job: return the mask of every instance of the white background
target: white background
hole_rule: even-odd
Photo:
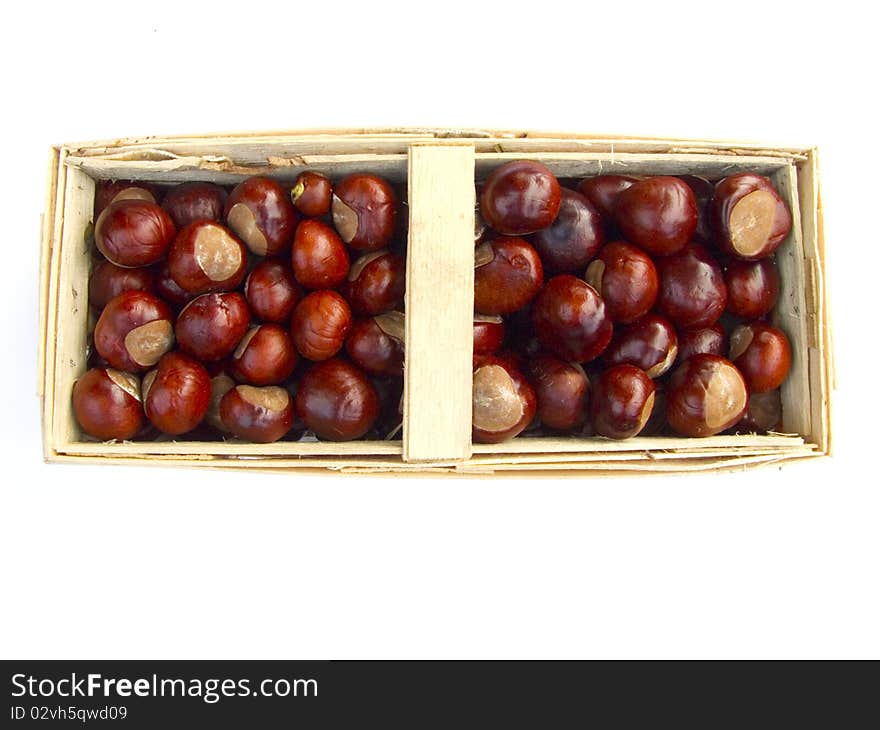
[[[880,652],[879,501],[876,472],[878,232],[876,77],[878,69],[874,23],[846,3],[666,3],[569,3],[353,3],[248,3],[227,7],[179,2],[24,4],[0,45],[3,79],[2,274],[2,475],[0,479],[0,655],[9,658],[673,657],[878,657]],[[132,135],[360,125],[495,127],[738,139],[820,146],[839,385],[834,408],[835,457],[827,461],[731,475],[603,480],[324,478],[186,470],[43,465],[41,458],[36,381],[38,231],[49,143]]]

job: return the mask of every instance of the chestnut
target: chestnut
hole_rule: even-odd
[[[604,300],[609,317],[616,323],[627,324],[635,321],[647,313],[655,304],[659,287],[658,273],[652,259],[640,249],[624,241],[618,241],[607,244],[599,251],[597,256],[587,267],[584,278],[600,295]]]
[[[124,440],[133,438],[141,429],[145,419],[141,399],[139,379],[134,375],[109,368],[96,368],[88,371],[76,380],[73,388],[72,401],[75,418],[82,429],[92,437],[103,440]]]
[[[217,221],[222,221],[227,194],[223,188],[215,184],[207,182],[184,182],[172,188],[166,195],[161,206],[167,211],[178,228],[182,228],[194,222],[202,220]]]
[[[238,184],[229,195],[225,204],[224,213],[227,224],[244,242],[253,253],[259,256],[275,255],[287,250],[290,246],[299,216],[281,185],[271,178],[256,176],[247,179]]]
[[[674,363],[678,352],[676,331],[668,320],[658,314],[649,314],[636,322],[616,332],[610,344],[603,354],[603,359],[606,365],[611,366],[622,364],[634,365],[644,371],[651,378],[656,378],[666,373]]]
[[[758,319],[768,314],[775,306],[779,295],[780,281],[778,271],[772,259],[767,258],[757,261],[730,260],[724,272],[724,278],[728,293],[727,310],[732,314],[745,319]]]
[[[131,289],[116,296],[107,303],[97,321],[94,332],[95,346],[98,352],[113,368],[129,372],[142,372],[153,366],[174,345],[174,333],[171,312],[167,304],[151,293]]]
[[[536,414],[541,423],[549,428],[562,431],[569,431],[582,427],[586,419],[590,393],[589,379],[581,366],[575,363],[568,363],[553,356],[545,355],[534,358],[527,363],[525,372],[535,391],[536,397]]]
[[[564,360],[585,363],[601,355],[611,340],[613,327],[602,299],[594,289],[583,281],[571,275],[563,274],[550,279],[535,299],[532,312],[532,319],[535,331],[540,342],[546,349]]]
[[[543,267],[538,253],[528,242],[521,238],[505,237],[482,244],[475,249],[474,300],[474,311],[488,315],[499,315],[512,313],[529,303],[539,291],[543,283]]]
[[[681,363],[696,354],[709,354],[725,356],[728,350],[726,334],[720,324],[716,323],[708,327],[678,330],[678,347],[677,362]]]
[[[176,337],[181,350],[203,361],[214,361],[224,358],[232,353],[247,331],[250,323],[250,315],[245,298],[239,292],[225,292],[200,295],[187,304],[178,316],[175,328]]]
[[[348,250],[332,227],[318,220],[309,219],[301,222],[296,229],[292,250],[292,265],[294,276],[297,282],[307,289],[334,289],[345,281],[349,271],[350,264]]]
[[[393,311],[384,313],[357,323],[353,327],[346,341],[346,349],[352,361],[369,373],[376,375],[399,376],[403,375],[404,361],[404,316],[402,312]]]
[[[352,313],[346,300],[335,291],[321,290],[309,294],[298,303],[294,310],[291,323],[291,335],[297,351],[304,357],[313,361],[322,361],[331,358],[341,350],[352,324]]]
[[[792,216],[787,204],[780,196],[769,179],[755,173],[740,173],[725,178],[716,185],[711,207],[711,219],[714,230],[716,244],[724,251],[735,257],[747,260],[758,260],[771,255],[783,242],[791,230]]]
[[[692,175],[683,175],[679,178],[690,187],[694,195],[697,208],[697,225],[693,237],[703,243],[709,244],[712,239],[712,234],[709,213],[709,209],[715,188],[714,184],[705,178]]]
[[[97,219],[103,210],[111,204],[123,200],[140,200],[152,203],[158,202],[155,188],[150,184],[131,181],[115,181],[104,183],[98,186],[95,195],[95,201],[94,214]]]
[[[170,248],[167,262],[170,275],[179,287],[190,294],[199,294],[232,290],[238,287],[244,279],[247,263],[247,252],[243,243],[228,228],[214,221],[200,220],[188,225],[179,231]]]
[[[728,359],[710,354],[696,354],[684,361],[673,373],[667,385],[667,400],[666,415],[668,424],[681,435],[692,437],[703,437],[717,434],[729,428],[739,421],[746,408],[748,396],[747,386],[739,370]]]
[[[260,320],[279,324],[289,322],[293,309],[302,296],[302,291],[296,282],[291,269],[279,259],[268,258],[259,262],[248,275],[244,287],[244,293],[253,315]]]
[[[170,216],[157,204],[142,200],[126,199],[112,204],[103,210],[96,221],[94,234],[97,248],[111,262],[124,267],[135,267],[146,266],[157,262],[164,257],[176,233],[176,229]]]
[[[561,188],[555,175],[544,165],[536,161],[518,160],[504,164],[492,171],[485,181],[480,196],[481,214],[488,225],[500,234],[519,236],[533,233],[550,225],[558,214],[561,202]]]
[[[287,330],[279,325],[269,323],[251,327],[238,344],[229,361],[229,372],[238,382],[259,386],[280,384],[290,376],[299,359]]]
[[[778,430],[782,424],[782,408],[781,393],[779,388],[761,393],[750,393],[748,399],[746,410],[741,419],[731,430],[736,433],[765,433]]]
[[[228,430],[220,417],[220,402],[227,392],[236,386],[235,380],[223,371],[211,377],[210,388],[210,397],[209,406],[203,421],[218,431],[223,432],[227,432]]]
[[[500,349],[505,337],[505,327],[503,319],[499,316],[487,315],[475,315],[473,328],[473,352],[474,356],[483,355],[493,355]]]
[[[178,435],[191,431],[204,419],[210,403],[211,389],[211,379],[205,367],[196,360],[180,352],[172,352],[163,356],[159,361],[156,368],[145,375],[142,382],[142,395],[145,413],[152,424],[163,433]]]
[[[776,389],[781,385],[787,376],[791,365],[791,348],[786,335],[779,329],[760,322],[754,322],[739,326],[731,332],[729,358],[740,371],[751,393],[761,393]]]
[[[293,426],[293,400],[286,389],[276,386],[257,387],[250,385],[238,385],[226,392],[220,400],[219,409],[221,423],[226,430],[239,438],[258,443],[270,443],[278,440],[287,434]]]
[[[541,258],[545,270],[551,273],[570,273],[582,270],[595,255],[604,242],[604,234],[600,215],[595,207],[584,196],[579,193],[563,188],[561,192],[561,200],[558,214],[551,224],[534,234],[532,241]]]
[[[616,175],[601,175],[596,177],[585,179],[578,186],[578,191],[586,197],[597,209],[602,217],[604,222],[609,223],[613,222],[619,195],[639,180],[635,177]]]
[[[705,247],[693,242],[679,253],[661,258],[657,262],[660,284],[656,307],[679,328],[702,328],[714,324],[725,310],[727,299],[727,290],[722,272],[718,264]]]
[[[637,182],[618,195],[615,219],[625,239],[655,255],[664,256],[676,253],[684,248],[692,238],[697,226],[697,206],[695,197],[690,187],[679,178],[667,176],[654,176]]]
[[[311,171],[305,171],[298,176],[290,192],[291,200],[294,206],[303,216],[312,217],[322,216],[330,212],[331,206],[332,186],[330,180],[322,174]]]
[[[646,425],[653,412],[655,387],[652,379],[638,367],[628,364],[619,364],[604,370],[593,384],[590,406],[591,421],[595,432],[599,435],[614,439],[626,439],[638,435]]]
[[[156,271],[155,289],[157,294],[164,300],[176,308],[182,307],[194,298],[194,295],[182,289],[174,280],[171,276],[166,258],[158,267]]]
[[[406,263],[402,257],[386,250],[364,254],[353,263],[349,271],[346,281],[341,288],[342,293],[350,303],[353,312],[360,316],[370,316],[398,308],[402,305],[405,291]]]
[[[498,443],[515,437],[529,425],[535,416],[537,402],[535,391],[520,371],[506,358],[487,356],[473,371],[473,390],[472,439],[478,443]]]
[[[375,175],[358,173],[347,176],[335,186],[332,196],[332,214],[334,226],[344,242],[357,250],[373,251],[387,246],[394,233],[397,215],[397,198],[390,184],[384,179]]]
[[[360,438],[372,428],[380,413],[380,402],[376,389],[364,373],[358,367],[337,358],[315,364],[306,371],[297,390],[295,402],[297,415],[319,438],[335,441],[346,441]]]
[[[120,267],[107,260],[98,261],[93,267],[89,279],[89,303],[100,310],[112,299],[125,291],[136,290],[155,293],[155,274],[151,269],[143,268],[128,268]]]
[[[663,433],[666,429],[667,424],[666,417],[666,386],[663,380],[654,379],[654,400],[651,412],[646,423],[640,432],[641,436],[654,436]]]

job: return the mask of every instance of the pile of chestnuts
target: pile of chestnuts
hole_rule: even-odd
[[[535,161],[517,160],[495,168],[479,186],[475,236],[475,277],[473,441],[493,444],[520,435],[572,434],[623,439],[641,434],[701,437],[727,432],[769,432],[781,426],[780,386],[789,372],[792,350],[785,334],[768,320],[779,296],[779,275],[773,255],[791,230],[791,212],[768,178],[752,173],[735,174],[713,183],[701,177],[600,175],[563,186],[548,168]]]
[[[270,177],[249,177],[230,190],[212,183],[188,182],[169,187],[133,182],[103,183],[96,192],[94,238],[96,254],[89,280],[89,299],[95,318],[88,369],[75,383],[72,396],[75,415],[84,433],[101,440],[188,438],[207,440],[233,438],[262,443],[308,437],[330,440],[389,437],[399,427],[403,369],[404,217],[400,215],[400,193],[386,180],[371,174],[352,174],[334,183],[317,172],[303,172],[289,190]]]

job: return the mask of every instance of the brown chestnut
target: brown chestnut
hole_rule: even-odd
[[[646,314],[655,304],[659,287],[659,282],[657,270],[651,258],[640,249],[623,241],[617,241],[604,246],[598,253],[597,257],[587,267],[584,278],[600,295],[604,300],[609,317],[616,323],[625,324],[633,322]]]
[[[736,433],[765,433],[778,430],[782,424],[782,410],[781,393],[779,388],[761,393],[750,393],[746,409],[742,418],[731,430]]]
[[[247,251],[243,243],[228,228],[214,221],[200,220],[188,225],[179,231],[170,248],[167,262],[170,275],[180,288],[191,294],[229,291],[238,287],[244,279],[247,263]]]
[[[235,380],[224,372],[221,372],[211,377],[209,406],[205,417],[204,422],[220,432],[227,432],[228,430],[220,417],[220,402],[227,392],[236,386]]]
[[[525,372],[535,391],[537,407],[536,414],[541,423],[549,428],[562,431],[568,431],[582,427],[586,419],[590,393],[590,384],[587,376],[582,367],[575,363],[568,363],[549,355],[542,355],[531,360],[527,363]]]
[[[498,443],[515,437],[529,425],[535,416],[537,400],[534,390],[522,373],[506,358],[488,356],[475,368],[473,376],[473,418],[472,439],[478,443]]]
[[[115,181],[104,183],[96,187],[94,214],[97,219],[103,210],[111,204],[123,200],[140,200],[152,203],[158,203],[157,191],[153,186],[147,183],[128,181]]]
[[[229,363],[229,373],[239,382],[259,386],[280,384],[290,376],[298,361],[298,356],[288,332],[279,325],[270,323],[254,326],[244,335],[231,356]]]
[[[386,247],[394,234],[397,215],[397,198],[390,184],[384,179],[375,175],[358,173],[347,176],[335,186],[332,196],[332,213],[334,226],[342,240],[356,250],[372,251]]]
[[[175,332],[179,346],[185,352],[203,361],[214,361],[224,358],[232,353],[247,331],[250,323],[250,315],[245,298],[239,292],[225,292],[200,295],[187,304],[178,316],[175,328]]]
[[[697,224],[694,234],[694,238],[699,241],[708,244],[712,241],[712,236],[709,209],[715,188],[714,184],[705,178],[692,175],[683,175],[679,178],[690,187],[694,195],[697,208]]]
[[[173,352],[165,355],[160,359],[156,368],[145,375],[142,384],[142,395],[145,413],[152,424],[165,434],[178,435],[191,431],[203,420],[208,410],[211,394],[211,378],[203,365],[194,359],[180,352]]]
[[[364,254],[353,263],[341,291],[350,303],[353,312],[360,316],[370,316],[401,307],[405,291],[406,266],[403,257],[386,250]]]
[[[309,217],[317,217],[322,216],[330,212],[331,206],[332,186],[330,180],[322,174],[311,171],[305,171],[298,176],[290,193],[293,206],[303,215]]]
[[[772,259],[767,258],[759,261],[751,261],[731,260],[725,269],[724,276],[728,294],[727,309],[730,313],[745,319],[758,319],[768,314],[775,307],[779,293],[780,281],[777,268]]]
[[[601,175],[596,177],[585,179],[578,185],[578,189],[598,210],[604,222],[609,223],[613,222],[619,195],[639,180],[635,177],[616,175]]]
[[[290,247],[299,216],[281,185],[271,178],[258,176],[246,179],[236,186],[226,200],[224,211],[227,224],[244,242],[253,253],[259,256],[275,255],[285,251]]]
[[[84,373],[74,384],[72,399],[74,414],[81,428],[92,437],[103,440],[124,440],[133,438],[142,428],[145,418],[141,399],[139,378],[131,374],[108,368],[95,368]]]
[[[171,276],[166,258],[158,267],[156,271],[156,284],[155,282],[156,293],[164,300],[176,308],[182,307],[194,298],[195,295],[185,291],[177,284]]]
[[[792,216],[787,204],[780,196],[769,179],[761,175],[750,173],[740,173],[723,179],[716,186],[711,206],[711,219],[715,234],[715,242],[725,252],[744,260],[758,260],[771,255],[783,242],[791,230]]]
[[[505,337],[505,328],[504,321],[501,317],[493,315],[478,315],[474,315],[473,346],[473,352],[474,356],[483,355],[493,355],[500,349]]]
[[[113,368],[129,372],[142,372],[153,366],[174,345],[174,332],[171,312],[167,304],[154,295],[147,292],[133,290],[124,292],[110,300],[104,308],[95,326],[94,337],[96,350]]]
[[[279,324],[289,322],[294,307],[302,297],[302,291],[294,278],[291,268],[279,259],[268,258],[259,262],[248,275],[244,287],[244,293],[253,315],[260,320]]]
[[[618,195],[615,219],[625,239],[655,255],[665,256],[681,251],[691,239],[697,227],[697,207],[695,197],[690,187],[679,178],[667,176],[654,176],[637,182]]]
[[[346,349],[352,361],[369,373],[376,375],[399,376],[403,375],[404,361],[404,316],[402,312],[393,311],[384,313],[357,323],[353,327],[346,341]]]
[[[358,367],[337,358],[314,364],[304,375],[296,394],[296,414],[319,438],[335,441],[346,441],[360,438],[370,430],[379,416],[380,402],[376,389],[364,373]]]
[[[178,228],[182,228],[196,221],[204,220],[217,221],[222,221],[227,194],[223,188],[215,184],[207,182],[184,182],[172,188],[163,199],[162,206],[168,213]]]
[[[557,217],[550,225],[534,234],[532,241],[541,258],[545,271],[552,273],[567,273],[580,272],[596,254],[604,242],[604,233],[600,215],[595,207],[584,196],[579,193],[563,188],[561,192],[561,201]]]
[[[791,348],[787,337],[781,330],[760,322],[753,322],[736,327],[730,335],[730,351],[729,358],[740,371],[751,393],[761,393],[776,389],[783,383],[788,374],[791,364]]]
[[[655,387],[651,378],[638,367],[628,364],[620,364],[603,371],[593,384],[590,407],[591,419],[594,430],[599,435],[614,439],[626,439],[638,435],[646,425],[653,412]]]
[[[657,261],[660,283],[657,308],[679,328],[703,328],[714,324],[725,310],[727,299],[727,290],[722,272],[718,264],[705,247],[693,242],[679,253],[661,258]]]
[[[539,291],[543,283],[543,269],[540,257],[533,247],[523,238],[506,237],[482,244],[475,249],[474,300],[474,311],[488,315],[499,315],[512,313],[529,303]]]
[[[95,225],[95,242],[98,249],[107,259],[119,266],[130,267],[146,266],[157,262],[166,254],[176,233],[176,229],[171,218],[160,206],[144,200],[126,199],[112,204],[105,208],[99,216]]]
[[[616,332],[610,344],[603,354],[603,359],[606,365],[611,366],[622,364],[634,365],[644,371],[651,378],[656,378],[666,373],[674,363],[678,352],[676,331],[668,320],[658,314],[649,314],[636,322]]]
[[[558,214],[561,201],[561,188],[555,175],[544,165],[536,161],[518,160],[502,165],[491,172],[482,188],[480,200],[482,217],[490,227],[501,234],[519,236],[533,233],[550,225]]]
[[[298,303],[294,310],[291,323],[291,335],[297,351],[304,357],[313,361],[322,361],[331,358],[341,350],[352,324],[352,313],[345,299],[334,291],[320,290],[309,294]]]
[[[696,354],[684,361],[673,373],[668,383],[666,417],[670,426],[681,435],[692,437],[703,437],[717,434],[729,428],[738,422],[744,413],[747,404],[748,392],[746,384],[738,369],[729,361],[719,356],[707,354]]]
[[[293,423],[293,400],[286,389],[276,386],[257,387],[250,385],[238,385],[226,392],[220,400],[219,409],[221,423],[226,430],[239,438],[258,443],[269,443],[279,440],[291,430]]]
[[[550,279],[535,299],[532,311],[532,319],[535,331],[540,342],[546,349],[564,360],[585,363],[601,355],[611,340],[613,327],[606,311],[604,301],[592,287],[574,276],[563,274]]]
[[[721,325],[716,323],[708,327],[700,328],[679,330],[677,334],[678,338],[678,349],[677,362],[681,363],[696,354],[711,354],[721,356],[726,356],[728,350],[727,337]]]
[[[292,249],[292,267],[296,281],[307,289],[334,289],[345,281],[349,271],[350,263],[347,248],[332,227],[318,220],[310,219],[301,222],[297,227]]]
[[[135,290],[155,293],[155,274],[151,269],[143,268],[126,268],[117,266],[109,261],[103,260],[98,262],[93,266],[89,279],[89,303],[98,309],[102,309],[111,299],[126,291]]]

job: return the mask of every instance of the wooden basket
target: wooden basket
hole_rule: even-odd
[[[45,459],[52,462],[99,462],[285,469],[329,469],[347,472],[591,474],[728,470],[826,455],[831,450],[830,393],[833,380],[816,149],[804,148],[766,148],[754,144],[627,138],[508,131],[391,129],[387,130],[323,130],[215,136],[151,137],[62,145],[51,148],[47,204],[42,225],[39,378]],[[229,442],[97,442],[83,438],[72,414],[71,393],[74,382],[85,369],[88,320],[89,235],[97,180],[118,179],[170,182],[205,180],[228,184],[258,173],[291,182],[303,169],[316,169],[334,178],[356,171],[369,171],[408,185],[409,221],[404,424],[400,441],[286,442],[265,445]],[[716,179],[742,170],[769,175],[793,211],[793,230],[777,255],[783,286],[773,320],[789,335],[793,349],[793,368],[782,390],[784,433],[704,438],[640,437],[620,442],[599,438],[520,438],[497,445],[471,444],[471,415],[474,180],[505,161],[520,158],[539,159],[560,177],[577,178],[601,173],[694,174]]]

